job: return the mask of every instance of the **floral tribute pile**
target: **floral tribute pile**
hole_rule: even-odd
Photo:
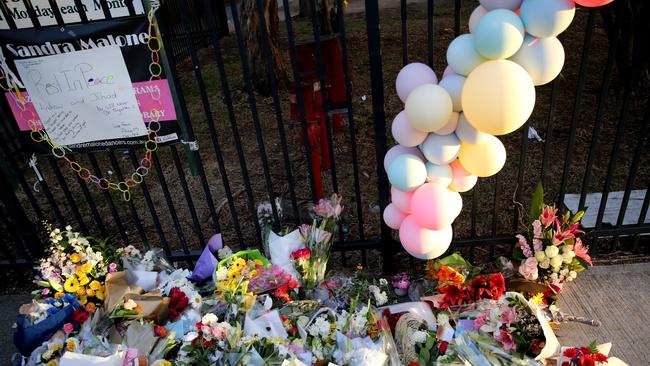
[[[52,246],[38,265],[34,300],[20,308],[13,341],[22,356],[14,358],[18,365],[150,365],[155,366],[188,365],[324,365],[544,365],[557,358],[558,366],[607,363],[608,357],[594,345],[561,350],[551,326],[559,312],[554,303],[561,288],[591,263],[580,237],[579,222],[581,214],[557,216],[557,209],[539,204],[527,236],[521,236],[515,246],[515,263],[501,259],[501,270],[474,266],[456,253],[426,264],[422,279],[404,272],[384,278],[371,276],[360,270],[351,275],[327,274],[327,264],[343,210],[340,197],[335,195],[314,205],[310,212],[311,224],[277,234],[268,228],[270,204],[262,204],[257,212],[265,234],[264,251],[254,249],[234,252],[223,244],[218,233],[210,241],[192,271],[174,266],[159,249],[142,251],[132,246],[116,249],[106,243],[85,237],[68,226],[63,230],[46,225]]]

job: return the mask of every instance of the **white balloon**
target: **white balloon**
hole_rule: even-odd
[[[446,76],[440,81],[438,85],[446,90],[449,94],[452,100],[452,107],[454,111],[458,112],[462,111],[461,95],[463,86],[466,79],[464,76],[455,73],[450,75]]]
[[[430,183],[436,183],[440,185],[445,187],[449,186],[452,182],[452,168],[448,165],[439,165],[428,162],[425,163],[427,172],[427,181]]]
[[[421,150],[427,160],[432,163],[442,165],[452,162],[457,156],[460,150],[461,145],[460,141],[455,134],[441,135],[431,133],[423,143],[421,146]]]
[[[523,0],[479,0],[482,6],[489,11],[496,9],[504,9],[515,10],[519,8]]]
[[[527,34],[521,47],[510,59],[523,67],[528,73],[536,86],[547,84],[558,76],[562,69],[565,59],[565,53],[562,44],[556,37],[542,38],[537,38]],[[442,81],[439,85],[442,86]]]
[[[452,112],[452,113],[448,122],[442,127],[434,132],[435,133],[439,135],[445,135],[450,134],[454,132],[457,126],[459,118],[459,113],[457,112]]]
[[[470,33],[474,33],[477,25],[481,17],[487,13],[488,11],[486,8],[481,5],[478,5],[471,14],[469,20],[469,24],[468,24],[470,32]]]
[[[480,131],[471,125],[463,113],[461,113],[459,119],[457,127],[455,133],[460,140],[465,143],[472,144],[478,144],[488,139],[490,135],[486,133]]]

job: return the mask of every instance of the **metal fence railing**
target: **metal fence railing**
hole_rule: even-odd
[[[247,45],[238,2],[187,1],[165,0],[158,16],[170,65],[167,76],[175,84],[182,107],[177,112],[187,125],[185,141],[197,141],[200,149],[194,152],[181,144],[161,147],[153,155],[153,170],[128,203],[109,193],[90,188],[51,157],[38,156],[37,168],[44,179],[40,182],[28,162],[31,154],[22,143],[3,97],[0,113],[1,201],[0,208],[0,267],[29,265],[46,244],[39,239],[38,223],[44,219],[59,225],[70,224],[82,232],[119,242],[162,247],[174,261],[194,260],[211,234],[221,231],[228,245],[259,246],[261,237],[256,205],[279,197],[280,207],[272,206],[276,227],[299,224],[301,211],[322,192],[339,192],[345,197],[346,213],[335,247],[344,265],[351,261],[369,262],[368,250],[379,250],[387,272],[399,247],[391,230],[381,223],[381,212],[389,201],[389,183],[383,168],[383,156],[394,143],[388,130],[392,118],[402,108],[392,84],[400,68],[408,62],[423,61],[440,73],[445,67],[445,49],[452,38],[464,31],[475,1],[400,3],[399,9],[382,8],[382,1],[365,0],[362,13],[346,12],[342,0],[334,1],[334,35],[323,35],[316,12],[305,19],[291,17],[289,0],[282,0],[284,15],[277,32],[286,74],[278,74],[264,14],[260,12],[261,65],[268,78],[269,96],[254,92],[256,73]],[[455,224],[454,247],[466,247],[470,256],[495,256],[500,244],[510,245],[520,228],[521,212],[538,181],[544,182],[548,199],[568,208],[573,199],[581,209],[593,198],[592,191],[601,193],[590,238],[594,251],[647,250],[650,165],[647,142],[649,117],[646,53],[627,62],[620,57],[624,46],[616,37],[629,19],[611,14],[622,0],[600,11],[578,7],[574,23],[561,37],[567,58],[562,74],[552,84],[537,88],[537,103],[532,117],[521,130],[502,139],[509,155],[505,168],[496,176],[480,181],[473,190],[463,195],[464,210]],[[99,151],[75,155],[97,174],[113,174],[118,177],[137,166],[138,149]],[[329,73],[334,65],[340,65],[342,103],[333,103]],[[314,62],[310,73],[305,71],[302,56],[305,44],[311,44]],[[320,90],[312,101],[301,92],[305,84]],[[331,38],[339,45],[335,58],[327,58]],[[230,13],[234,34],[228,34],[226,8]],[[312,119],[314,102],[320,109],[319,121]],[[530,128],[537,130],[540,140],[529,138]],[[266,0],[252,0],[261,10]],[[315,9],[318,0],[308,2]]]

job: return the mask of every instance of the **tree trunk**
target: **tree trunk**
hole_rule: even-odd
[[[271,76],[267,71],[267,62],[264,42],[269,42],[272,56],[273,73],[278,83],[278,88],[285,88],[288,82],[286,69],[284,65],[281,48],[279,42],[279,28],[278,5],[277,0],[265,0],[263,10],[266,27],[266,33],[269,39],[263,39],[265,38],[261,28],[262,22],[259,16],[260,12],[257,6],[257,0],[242,0],[241,7],[241,16],[242,31],[246,46],[253,84],[255,89],[262,95],[267,96],[271,94]]]

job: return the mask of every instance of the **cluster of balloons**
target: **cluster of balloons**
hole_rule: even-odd
[[[392,134],[398,143],[385,154],[384,164],[391,186],[391,202],[383,213],[384,222],[390,227],[399,231],[400,241],[407,252],[417,258],[432,259],[442,255],[448,248],[453,237],[451,225],[463,208],[460,193],[473,188],[479,177],[489,177],[499,172],[506,163],[506,149],[496,136],[510,133],[521,127],[531,115],[535,102],[535,86],[550,83],[560,72],[564,63],[564,49],[556,37],[570,25],[574,16],[576,3],[585,6],[602,6],[614,0],[480,0],[480,4],[473,12],[469,20],[470,34],[462,34],[451,42],[446,55],[448,66],[440,82],[431,67],[421,63],[411,63],[402,69],[396,78],[396,91],[405,106],[392,122]]]

